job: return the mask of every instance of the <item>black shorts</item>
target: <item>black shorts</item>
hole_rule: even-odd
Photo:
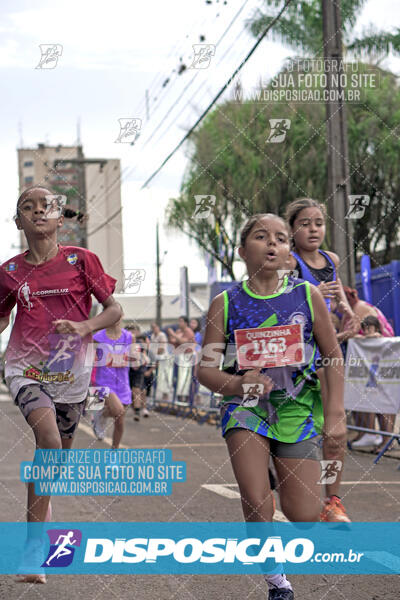
[[[129,379],[130,387],[133,388],[133,387],[138,388],[143,391],[145,388],[144,373],[144,369],[141,367],[137,368],[130,368],[129,371]]]
[[[146,391],[146,395],[149,396],[150,396],[153,384],[155,378],[153,372],[148,376],[144,376],[144,384]]]

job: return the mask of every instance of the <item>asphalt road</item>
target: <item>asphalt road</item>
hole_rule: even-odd
[[[183,483],[175,483],[172,496],[167,497],[58,497],[53,500],[53,521],[161,521],[170,522],[211,521],[242,521],[241,505],[225,444],[218,429],[207,424],[201,425],[189,420],[152,412],[150,418],[135,424],[131,412],[127,416],[123,445],[132,448],[172,448],[174,460],[185,460],[187,465],[187,480]],[[17,600],[34,598],[40,600],[65,600],[81,596],[88,600],[124,599],[147,600],[195,600],[226,599],[255,600],[267,598],[266,586],[261,576],[173,575],[51,575],[46,585],[17,584],[13,575],[0,575],[0,599]],[[384,457],[377,466],[373,466],[373,455],[359,451],[348,454],[342,494],[347,510],[353,521],[400,521],[400,460],[399,451],[392,453],[392,457]],[[25,486],[19,480],[19,462],[32,458],[34,447],[32,434],[18,410],[5,394],[0,394],[0,405],[2,428],[0,439],[0,480],[1,484],[0,507],[2,521],[23,521],[25,517]],[[297,575],[289,577],[296,591],[296,599],[315,600],[398,600],[400,596],[400,575],[356,576]],[[83,421],[75,440],[74,448],[108,448],[107,441],[99,442],[95,440],[88,422]]]

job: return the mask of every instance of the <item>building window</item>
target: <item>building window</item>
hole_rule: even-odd
[[[27,184],[32,184],[33,182],[33,176],[28,176],[24,178],[24,183]]]
[[[34,165],[33,161],[25,161],[23,165],[25,167],[33,167],[33,163]]]

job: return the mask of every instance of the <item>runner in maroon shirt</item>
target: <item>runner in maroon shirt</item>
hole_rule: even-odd
[[[55,204],[56,197],[47,188],[35,186],[24,191],[17,202],[16,226],[25,232],[29,250],[5,262],[0,268],[0,334],[8,326],[11,310],[17,305],[17,313],[5,357],[5,378],[13,398],[35,435],[36,447],[42,449],[70,449],[87,395],[93,361],[91,356],[92,346],[91,341],[93,332],[113,325],[121,317],[121,309],[112,296],[116,280],[105,273],[97,256],[86,249],[70,246],[62,246],[57,243],[57,231],[63,223],[62,209]],[[27,522],[42,522],[49,518],[50,497],[35,495],[33,482],[28,484]],[[92,294],[104,306],[103,313],[89,319]],[[45,583],[45,575],[22,575],[22,581]]]

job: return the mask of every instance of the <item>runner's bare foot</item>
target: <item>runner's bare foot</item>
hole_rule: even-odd
[[[44,574],[40,574],[22,575],[22,574],[16,576],[16,581],[19,583],[28,583],[41,584],[45,584],[46,582],[46,577]]]

